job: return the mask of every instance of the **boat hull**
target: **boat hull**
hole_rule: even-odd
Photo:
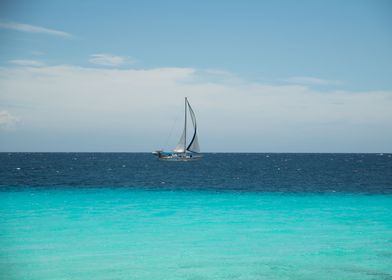
[[[153,153],[158,157],[159,160],[168,161],[193,161],[198,160],[202,158],[202,155],[197,153],[166,153],[161,151],[157,151]]]

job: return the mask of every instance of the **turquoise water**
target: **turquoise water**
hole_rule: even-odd
[[[340,193],[336,194],[241,192],[179,191],[159,191],[123,188],[11,188],[0,191],[0,279],[29,279],[33,280],[78,279],[285,279],[392,279],[392,196],[380,194],[373,195]]]

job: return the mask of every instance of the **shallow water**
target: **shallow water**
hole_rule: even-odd
[[[168,192],[101,188],[97,189],[46,189],[1,193],[1,236],[0,243],[1,272],[9,279],[219,279],[392,279],[392,197],[384,195],[337,195],[234,193],[223,193],[180,191]]]
[[[249,158],[245,154],[228,164],[228,159],[221,154],[217,160],[213,155],[195,165],[170,165],[151,160],[144,154],[128,159],[125,154],[97,154],[93,160],[90,154],[54,154],[46,155],[16,154],[3,156],[14,158],[1,163],[0,214],[0,279],[209,279],[392,279],[392,203],[390,173],[391,161],[388,155],[370,155],[357,162],[361,155],[351,155],[352,162],[346,165],[330,164],[330,157],[342,164],[349,155],[333,156],[323,155],[312,161],[312,155],[300,155],[296,162],[295,155],[263,155],[266,162],[276,156],[275,163],[266,166],[247,165],[242,169],[237,162]],[[360,166],[369,174],[348,175],[348,169]],[[290,161],[287,165],[280,165],[286,176],[276,174],[275,164]],[[199,171],[193,175],[200,179],[199,185],[193,177],[188,184],[184,176],[190,176],[197,166]],[[306,177],[294,176],[296,168],[308,169]],[[240,184],[227,179],[228,174],[241,177]],[[158,175],[165,176],[166,184],[156,184],[160,179]],[[272,188],[282,184],[288,191]],[[198,172],[211,176],[205,180]],[[164,170],[175,170],[168,176]],[[149,168],[139,167],[146,162]],[[217,182],[227,182],[227,187]],[[155,175],[153,180],[146,175]],[[247,178],[254,171],[254,177]],[[141,169],[145,172],[142,180]]]

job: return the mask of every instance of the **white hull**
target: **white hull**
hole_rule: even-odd
[[[161,151],[157,151],[153,153],[156,155],[157,155],[159,160],[172,161],[191,161],[198,160],[202,158],[202,155],[197,153],[165,153]]]

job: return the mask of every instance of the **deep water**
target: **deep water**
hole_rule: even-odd
[[[52,187],[56,186],[65,187],[124,187],[135,188],[185,190],[202,190],[225,191],[229,190],[259,192],[340,192],[378,194],[392,194],[392,154],[229,154],[206,154],[203,160],[192,162],[170,162],[158,161],[153,155],[145,153],[0,153],[0,187]]]
[[[207,154],[203,160],[196,162],[160,162],[149,154],[63,153],[55,154],[1,153],[0,158],[0,279],[54,280],[59,279],[133,279],[141,280],[182,279],[277,279],[392,279],[392,158],[389,154]]]

